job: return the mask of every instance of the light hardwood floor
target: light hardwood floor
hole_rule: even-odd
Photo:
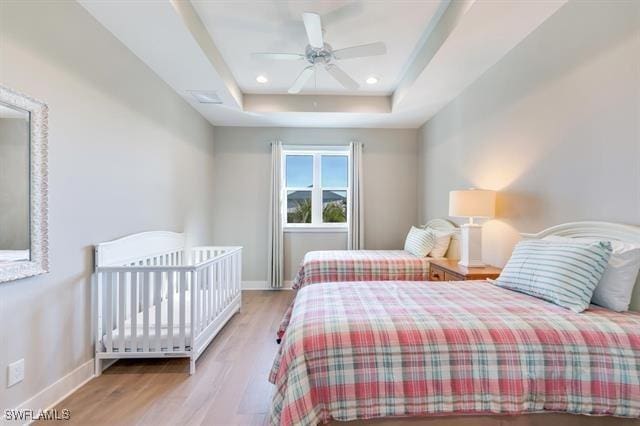
[[[232,318],[199,359],[196,365],[196,375],[188,376],[188,359],[150,360],[121,360],[105,371],[103,375],[91,381],[58,405],[57,409],[68,408],[71,412],[71,422],[64,424],[94,425],[263,425],[267,416],[273,387],[266,379],[278,348],[275,339],[275,334],[284,312],[293,297],[292,291],[244,291],[242,297],[242,310]]]
[[[295,294],[290,291],[244,291],[243,295],[242,312],[233,317],[198,360],[196,374],[188,376],[188,359],[152,360],[123,360],[106,370],[102,376],[91,381],[57,406],[59,410],[66,408],[71,410],[71,421],[63,424],[92,425],[184,425],[241,426],[264,425],[267,419],[273,387],[266,379],[279,346],[275,342],[275,334],[283,314]],[[418,425],[441,426],[571,426],[638,425],[637,420],[549,414],[523,416],[454,416],[406,419],[390,419],[344,423],[350,426],[393,426]]]

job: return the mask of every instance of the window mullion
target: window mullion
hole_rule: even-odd
[[[322,200],[321,177],[320,178],[321,170],[320,162],[321,158],[320,155],[314,152],[313,159],[313,174],[312,207],[312,224],[317,225],[322,224]]]

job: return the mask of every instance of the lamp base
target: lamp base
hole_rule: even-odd
[[[480,224],[469,223],[461,225],[461,254],[459,262],[459,265],[467,267],[481,267],[485,266],[482,260],[482,228]]]

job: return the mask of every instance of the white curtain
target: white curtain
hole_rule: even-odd
[[[351,163],[349,181],[350,179],[350,211],[348,235],[348,250],[360,250],[364,249],[364,217],[363,186],[363,168],[362,164],[363,148],[363,144],[359,142],[350,142]]]
[[[270,189],[269,231],[268,272],[268,283],[271,288],[281,288],[283,285],[283,237],[281,205],[281,193],[282,195],[281,180],[282,142],[278,141],[273,141],[272,146]]]

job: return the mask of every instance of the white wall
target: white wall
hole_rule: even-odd
[[[504,265],[520,232],[534,232],[559,223],[582,220],[602,220],[640,225],[640,2],[569,2],[458,97],[420,129],[420,216],[422,220],[447,214],[448,192],[453,189],[475,187],[499,190],[498,218],[487,223],[484,229],[484,253],[486,262]]]
[[[371,249],[386,249],[401,248],[409,227],[417,221],[416,185],[417,181],[417,130],[362,129],[249,128],[229,127],[215,127],[215,184],[214,233],[217,244],[232,244],[244,246],[243,257],[244,268],[242,280],[265,282],[267,272],[267,243],[270,161],[270,142],[278,138],[286,144],[336,145],[347,144],[353,139],[364,143],[365,247]],[[304,253],[313,250],[346,248],[346,234],[324,234],[294,233],[285,235],[285,280],[291,280]]]
[[[49,189],[51,274],[0,285],[0,409],[15,407],[91,359],[93,354],[90,312],[90,280],[93,244],[131,233],[152,229],[186,230],[195,242],[211,242],[213,162],[213,128],[195,111],[75,2],[1,2],[0,11],[0,83],[43,100],[50,106],[49,133]],[[6,389],[7,363],[25,357],[26,375],[22,383]]]

